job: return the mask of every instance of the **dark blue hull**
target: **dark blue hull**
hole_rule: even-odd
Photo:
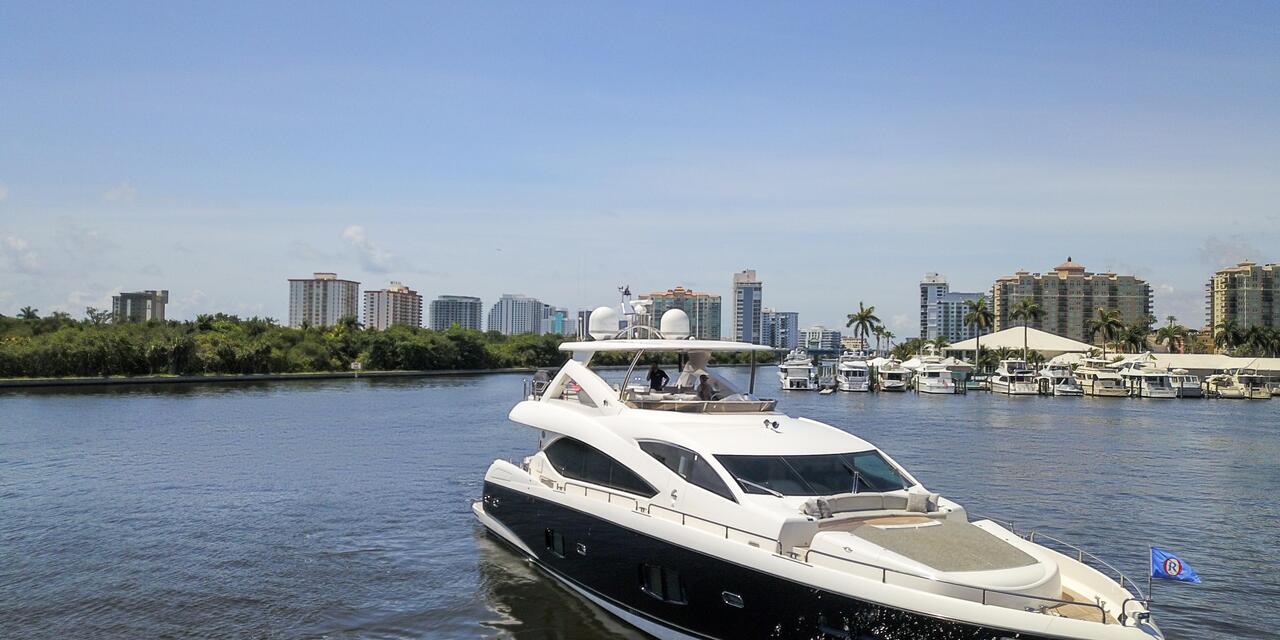
[[[539,555],[534,559],[545,571],[614,607],[662,627],[695,638],[737,639],[766,638],[918,640],[932,638],[954,640],[1047,640],[1051,638],[955,622],[834,594],[682,547],[615,524],[592,515],[485,482],[485,510]]]

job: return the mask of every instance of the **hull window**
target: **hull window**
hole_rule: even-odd
[[[678,571],[670,568],[643,563],[640,567],[641,590],[651,597],[665,602],[677,604],[686,604],[687,600],[685,590]]]
[[[666,443],[650,441],[643,441],[638,444],[643,450],[679,476],[690,483],[736,503],[735,499],[729,488],[706,460],[696,453],[687,449]]]
[[[565,554],[564,551],[564,539],[562,534],[552,529],[545,529],[545,545],[547,549],[557,556],[563,558]]]
[[[566,477],[583,481],[651,498],[657,494],[657,490],[635,473],[607,455],[588,445],[572,438],[562,437],[546,448],[544,452],[558,473]]]

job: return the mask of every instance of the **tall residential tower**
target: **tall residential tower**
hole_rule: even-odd
[[[364,295],[364,324],[366,328],[384,330],[396,325],[414,327],[422,327],[422,296],[400,282],[392,282],[388,288],[380,291],[367,291]]]
[[[320,327],[335,325],[344,318],[359,318],[359,282],[336,278],[336,273],[316,272],[311,279],[289,279],[290,292],[289,311],[289,327],[300,327],[305,323]]]
[[[1212,331],[1222,322],[1233,322],[1242,330],[1252,326],[1280,327],[1280,264],[1259,265],[1246,260],[1235,266],[1217,270],[1206,285],[1206,315],[1207,327]]]
[[[745,270],[734,274],[732,284],[734,300],[734,341],[758,344],[762,344],[762,283],[756,279],[756,272],[752,270]]]
[[[440,331],[446,330],[456,325],[463,329],[481,330],[483,313],[482,300],[477,297],[452,295],[441,295],[431,302],[429,324],[431,330]]]
[[[1011,310],[1023,299],[1035,301],[1045,313],[1041,319],[1030,321],[1028,326],[1079,341],[1090,342],[1086,324],[1099,308],[1118,310],[1126,326],[1150,318],[1152,311],[1152,293],[1150,285],[1144,280],[1134,276],[1111,273],[1091,273],[1068,257],[1067,261],[1045,274],[1029,273],[1024,270],[997,280],[992,287],[992,309],[995,316],[995,331],[1022,325],[1010,318]]]

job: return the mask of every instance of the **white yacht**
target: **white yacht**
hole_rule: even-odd
[[[876,369],[878,391],[897,392],[905,391],[911,378],[911,371],[902,366],[901,362],[895,358],[890,358]]]
[[[779,366],[778,373],[782,390],[812,390],[816,388],[816,381],[815,377],[816,369],[807,351],[801,347],[791,351]]]
[[[1069,366],[1065,364],[1051,363],[1042,368],[1036,380],[1042,394],[1057,396],[1080,396],[1084,394],[1083,390]]]
[[[1135,360],[1112,366],[1117,369],[1130,396],[1138,398],[1178,398],[1178,390],[1173,384],[1169,371],[1164,368],[1159,368],[1154,361],[1146,360]]]
[[[1162,638],[1139,585],[1088,553],[1037,533],[1019,533],[993,519],[971,518],[962,505],[928,490],[897,462],[866,441],[824,423],[776,413],[774,402],[753,395],[755,367],[744,390],[707,367],[713,352],[764,352],[767,346],[709,340],[621,339],[562,344],[572,355],[539,396],[530,395],[511,410],[510,419],[539,433],[538,449],[520,462],[494,461],[485,474],[482,497],[472,511],[489,533],[570,589],[643,632],[662,639],[841,638],[965,638],[975,640],[1149,640]],[[633,368],[647,358],[677,353],[685,364],[669,388],[653,389],[611,384],[592,369],[593,355],[608,352],[634,353]],[[714,395],[689,393],[697,381]]]
[[[956,394],[956,384],[951,371],[940,356],[934,355],[925,355],[920,357],[920,365],[914,377],[914,384],[917,391],[923,394]]]
[[[1170,378],[1171,382],[1177,391],[1179,396],[1183,398],[1200,398],[1204,395],[1199,376],[1190,374],[1188,370],[1184,369],[1173,369],[1170,373]]]
[[[1086,395],[1104,397],[1127,397],[1128,392],[1120,375],[1113,369],[1108,366],[1110,361],[1099,358],[1087,358],[1075,371],[1075,375]]]
[[[995,393],[1010,395],[1038,395],[1035,379],[1035,374],[1022,359],[1006,359],[1001,361],[996,371],[990,378],[991,390]]]
[[[839,391],[860,392],[868,392],[870,387],[869,366],[864,352],[845,351],[839,358],[836,372]]]
[[[1205,380],[1205,394],[1212,398],[1235,399],[1269,399],[1272,395],[1266,379],[1254,371],[1246,369],[1233,369],[1221,374],[1209,375]]]

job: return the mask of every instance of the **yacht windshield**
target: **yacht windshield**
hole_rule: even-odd
[[[714,456],[736,480],[744,492],[751,494],[798,496],[821,496],[845,493],[894,491],[907,488],[911,483],[877,451],[840,454],[783,456],[720,455]]]

